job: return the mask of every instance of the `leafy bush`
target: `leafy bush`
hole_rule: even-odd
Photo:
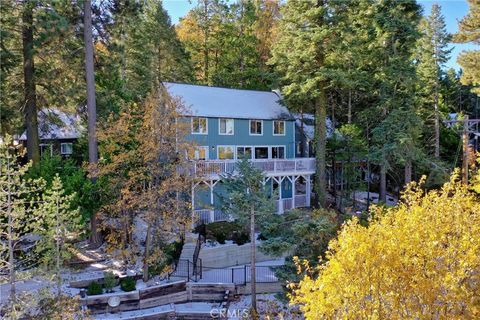
[[[442,189],[425,192],[423,184],[414,183],[405,190],[402,205],[390,208],[373,208],[376,214],[367,227],[361,226],[355,218],[343,226],[336,240],[331,241],[326,258],[328,264],[316,267],[317,275],[304,277],[295,291],[291,302],[302,306],[306,319],[317,319],[319,314],[328,319],[333,318],[353,319],[364,318],[379,318],[379,309],[384,319],[414,318],[427,318],[429,314],[445,319],[480,319],[480,310],[478,301],[480,260],[480,203],[477,195],[467,189],[454,175],[449,183],[445,184]],[[351,272],[360,265],[362,272]]]
[[[117,282],[114,274],[112,273],[114,272],[104,272],[104,286],[106,290],[107,293],[112,292],[113,286],[114,288]]]
[[[136,281],[133,277],[127,276],[127,277],[122,279],[120,282],[120,286],[122,290],[126,292],[133,291],[136,289]]]
[[[250,237],[249,236],[245,231],[237,231],[233,233],[232,238],[231,240],[235,242],[238,245],[242,245],[248,242],[249,242]]]
[[[179,260],[183,246],[183,241],[175,241],[174,242],[163,244],[165,243],[158,244],[158,250],[155,261],[150,261],[148,270],[151,277],[162,274],[169,270],[171,266]]]
[[[216,222],[206,225],[206,240],[214,240],[221,244],[224,244],[226,240],[231,240],[237,244],[240,245],[244,244],[249,241],[249,234],[243,225],[242,225],[237,222],[229,222],[224,221],[220,222]],[[200,231],[199,227],[195,230],[198,232]]]
[[[94,184],[88,176],[86,170],[72,159],[63,159],[58,155],[50,157],[43,157],[38,165],[30,167],[25,179],[34,179],[43,178],[47,183],[47,188],[50,188],[56,174],[60,175],[64,188],[65,195],[75,194],[72,203],[72,207],[78,207],[83,220],[86,221],[90,218],[92,214],[98,210],[102,204],[99,198],[99,190],[102,184],[101,178]]]
[[[95,282],[91,282],[88,287],[87,290],[87,295],[98,295],[103,293],[103,291],[102,287],[99,283]]]
[[[169,243],[165,246],[164,251],[166,254],[168,258],[168,263],[170,264],[178,260],[180,257],[184,243],[180,241],[175,241],[171,243]]]

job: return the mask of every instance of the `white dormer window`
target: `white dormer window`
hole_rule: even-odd
[[[250,135],[263,135],[263,121],[261,120],[250,120]]]
[[[275,120],[273,122],[273,135],[278,136],[284,136],[285,134],[285,121]]]
[[[191,120],[191,125],[192,131],[191,129],[192,134],[207,134],[208,132],[208,125],[207,118],[192,117]]]
[[[219,134],[222,135],[233,135],[234,133],[234,119],[228,119],[220,118],[219,121]]]

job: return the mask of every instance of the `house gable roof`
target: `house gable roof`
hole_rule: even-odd
[[[275,92],[233,89],[195,85],[164,82],[167,90],[172,97],[179,97],[192,116],[223,118],[254,119],[294,119],[287,108],[280,103],[280,98]]]
[[[43,109],[38,112],[38,123],[39,139],[44,140],[69,139],[76,139],[80,137],[84,127],[82,126],[80,116],[77,114],[63,112],[57,109],[52,108],[50,109]],[[20,141],[28,139],[26,138],[26,130],[19,138]]]

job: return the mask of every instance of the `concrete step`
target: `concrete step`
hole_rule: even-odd
[[[182,249],[182,253],[181,254],[180,259],[185,260],[193,261],[193,257],[195,250],[196,244],[194,243],[185,243]]]

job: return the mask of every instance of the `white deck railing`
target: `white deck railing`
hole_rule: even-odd
[[[220,210],[216,209],[196,209],[195,212],[195,216],[196,224],[206,223],[204,224],[220,221],[228,221],[232,219],[230,215],[225,213]],[[280,214],[285,212],[286,210],[290,210],[294,208],[301,208],[307,206],[307,195],[295,195],[295,203],[293,198],[287,198],[275,201],[275,206],[276,212]]]
[[[231,220],[231,219],[230,215],[225,213],[220,210],[216,209],[215,210],[211,209],[199,209],[194,211],[196,216],[194,218],[196,221],[196,225],[204,223],[205,224],[212,223],[218,221],[227,221]]]
[[[254,166],[259,169],[268,174],[293,173],[314,173],[315,169],[315,158],[298,158],[294,159],[261,159],[251,160]],[[194,175],[199,176],[218,175],[234,173],[238,162],[237,160],[208,160],[204,161],[194,161]]]

